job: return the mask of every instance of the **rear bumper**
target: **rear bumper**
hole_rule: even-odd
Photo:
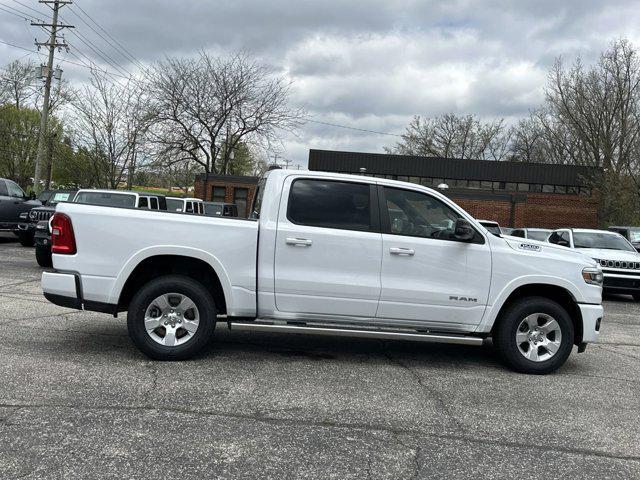
[[[59,306],[81,310],[86,310],[112,314],[114,317],[117,313],[117,305],[89,300],[83,299],[82,284],[80,275],[74,273],[58,272],[43,272],[41,282],[43,293],[46,299]]]
[[[585,344],[588,343],[594,343],[599,335],[600,327],[604,314],[604,309],[602,305],[578,304],[581,312],[583,327],[583,331],[581,343]]]

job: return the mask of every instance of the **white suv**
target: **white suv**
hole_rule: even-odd
[[[635,300],[640,301],[640,255],[629,241],[618,233],[610,231],[587,229],[560,229],[555,231],[548,237],[548,242],[578,250],[596,260],[602,268],[604,276],[604,292],[628,294],[633,295]]]

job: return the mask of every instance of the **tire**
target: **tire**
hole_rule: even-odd
[[[25,247],[33,247],[35,244],[35,239],[33,234],[23,233],[18,233],[18,236],[20,244]]]
[[[155,360],[169,361],[189,359],[195,356],[211,343],[214,334],[216,322],[216,306],[210,293],[202,284],[188,277],[180,275],[168,275],[152,280],[139,289],[130,302],[127,322],[129,334],[134,344],[147,356]],[[180,308],[185,297],[191,304],[185,301],[185,305],[192,305],[196,308]]]
[[[571,352],[574,340],[574,327],[568,312],[559,304],[549,299],[542,297],[528,297],[519,300],[510,305],[502,315],[494,329],[493,342],[501,359],[507,366],[516,371],[531,374],[546,374],[554,371],[564,364]]]
[[[52,255],[50,249],[46,248],[36,247],[35,252],[36,259],[39,266],[47,268],[52,268]]]

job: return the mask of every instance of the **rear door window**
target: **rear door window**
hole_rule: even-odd
[[[299,179],[293,182],[289,196],[287,217],[292,223],[309,226],[361,231],[373,231],[371,213],[371,190],[369,184],[364,184],[329,180]]]
[[[156,210],[159,208],[158,205],[158,199],[155,197],[150,197],[150,208]]]

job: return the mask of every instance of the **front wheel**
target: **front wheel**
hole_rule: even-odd
[[[546,374],[554,371],[564,364],[571,352],[574,340],[574,329],[572,321],[566,310],[559,304],[549,299],[541,297],[528,297],[517,301],[510,305],[498,321],[493,334],[493,342],[502,360],[511,368],[520,372],[534,374]]]
[[[169,275],[152,280],[141,288],[134,296],[129,305],[127,322],[129,334],[135,345],[147,356],[156,360],[183,360],[194,356],[201,352],[211,341],[214,333],[216,321],[216,309],[214,301],[208,290],[201,284],[188,277],[179,275]]]
[[[17,234],[20,244],[25,247],[32,247],[35,245],[35,241],[34,236],[31,232],[31,234],[24,232],[20,232]]]

